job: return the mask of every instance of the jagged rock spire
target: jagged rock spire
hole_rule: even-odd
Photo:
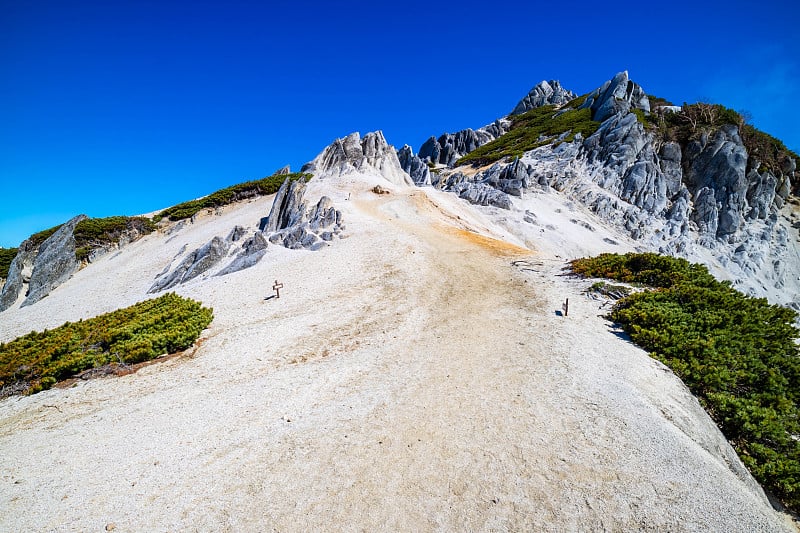
[[[563,88],[558,80],[543,81],[543,80],[529,91],[529,93],[519,102],[511,113],[511,115],[516,115],[524,113],[532,109],[546,105],[562,105],[577,97],[574,93]]]

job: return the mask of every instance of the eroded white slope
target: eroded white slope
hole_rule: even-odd
[[[215,319],[196,351],[119,378],[93,380],[23,398],[0,400],[0,509],[0,530],[100,530],[111,522],[120,530],[568,530],[696,530],[763,531],[791,530],[791,525],[774,511],[699,405],[672,373],[611,331],[594,302],[579,294],[585,284],[562,276],[563,258],[626,245],[609,230],[584,228],[588,215],[553,196],[542,196],[534,208],[541,224],[520,235],[510,214],[470,206],[443,192],[390,184],[377,175],[348,174],[313,179],[307,190],[311,202],[326,193],[343,213],[349,236],[316,253],[272,247],[257,266],[228,276],[195,279],[177,290],[214,308]],[[143,299],[153,280],[185,244],[190,250],[238,224],[254,228],[271,206],[268,198],[224,209],[223,216],[206,216],[171,236],[152,235],[94,263],[36,305],[0,314],[0,339],[107,311]],[[285,284],[280,300],[264,300],[276,278]],[[571,298],[568,318],[555,315],[565,297]],[[388,196],[370,192],[375,183],[391,190]]]

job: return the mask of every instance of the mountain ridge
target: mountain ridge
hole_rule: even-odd
[[[591,282],[562,276],[568,258],[641,248],[649,235],[634,237],[638,219],[621,217],[624,189],[599,162],[613,159],[624,169],[630,144],[606,142],[626,128],[639,133],[639,117],[631,111],[615,113],[590,136],[562,134],[520,157],[477,168],[426,162],[404,147],[395,151],[380,132],[334,140],[305,168],[314,178],[291,181],[283,172],[280,190],[197,211],[179,221],[161,220],[159,229],[96,257],[36,304],[20,307],[20,299],[0,316],[0,341],[132,304],[168,288],[213,308],[214,320],[193,351],[121,378],[88,381],[0,404],[0,443],[11,479],[0,491],[11,512],[0,519],[8,529],[38,529],[60,517],[85,530],[113,522],[126,529],[329,527],[331,509],[341,520],[370,529],[536,529],[555,524],[568,529],[652,529],[794,530],[784,516],[777,513],[707,414],[675,375],[624,338],[610,334],[602,306],[584,293]],[[646,194],[637,196],[644,211],[665,209]],[[432,185],[418,187],[404,168],[408,167]],[[272,283],[283,284],[280,299],[271,296]]]

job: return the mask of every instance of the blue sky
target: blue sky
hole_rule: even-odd
[[[355,131],[383,130],[390,144],[418,148],[427,137],[468,127],[477,128],[505,114],[541,79],[555,79],[579,94],[593,89],[623,69],[648,92],[679,103],[706,99],[752,113],[753,123],[800,152],[800,16],[793,2],[679,2],[658,4],[494,2],[280,2],[64,2],[0,0],[0,188],[4,199],[0,213],[0,246],[15,246],[33,232],[56,225],[81,212],[95,217],[148,212],[202,195],[231,184],[268,175],[287,163],[297,170],[334,139]]]

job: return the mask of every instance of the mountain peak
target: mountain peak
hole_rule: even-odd
[[[528,93],[515,107],[510,115],[516,115],[524,113],[531,109],[547,105],[561,105],[565,104],[577,96],[572,92],[563,88],[558,80],[553,80],[547,81],[543,80],[531,89]]]
[[[402,169],[394,148],[387,143],[382,131],[368,132],[362,139],[359,132],[354,132],[344,138],[336,139],[318,155],[315,159],[303,166],[302,172],[311,172],[317,175],[329,175],[338,176],[354,172],[375,173],[383,177],[388,181],[397,185],[413,185],[413,181]]]

